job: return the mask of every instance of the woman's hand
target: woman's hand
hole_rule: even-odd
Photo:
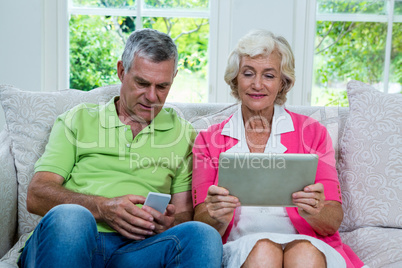
[[[225,188],[214,185],[209,187],[207,196],[204,202],[209,215],[213,219],[223,225],[228,225],[232,219],[234,211],[240,204],[239,200],[237,197],[229,195],[229,191]]]
[[[308,217],[312,215],[318,215],[324,207],[325,200],[324,189],[323,184],[318,183],[311,185],[307,186],[301,191],[293,193],[292,196],[293,203],[297,206],[299,210],[299,214],[304,218]]]
[[[333,235],[338,230],[343,218],[343,212],[341,202],[330,200],[325,200],[324,189],[323,185],[320,183],[316,184],[310,185],[304,188],[303,191],[297,192],[292,194],[293,202],[298,208],[299,215],[304,218],[319,235],[324,236]]]

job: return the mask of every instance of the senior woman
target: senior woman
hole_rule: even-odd
[[[286,95],[295,83],[294,58],[288,42],[282,37],[278,37],[266,30],[257,30],[249,33],[241,39],[229,57],[224,79],[231,87],[232,95],[240,101],[239,108],[232,116],[220,123],[212,126],[198,135],[193,148],[193,204],[195,208],[195,219],[209,224],[218,230],[222,237],[224,245],[223,267],[362,267],[363,264],[350,248],[342,243],[338,232],[343,216],[339,183],[335,166],[334,150],[328,133],[324,126],[311,118],[285,110],[283,105],[286,101]],[[292,199],[296,207],[242,207],[237,197],[231,196],[228,190],[218,186],[218,159],[221,152],[279,153],[314,153],[319,155],[315,184],[305,187],[303,191],[293,193]]]

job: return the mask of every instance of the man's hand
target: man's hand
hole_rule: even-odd
[[[166,209],[165,213],[163,214],[162,214],[158,211],[148,206],[143,206],[142,209],[148,213],[154,218],[154,222],[153,222],[155,227],[153,231],[153,234],[158,234],[163,232],[174,226],[175,220],[175,207],[173,204],[169,204]]]
[[[137,240],[143,240],[148,236],[153,234],[156,227],[152,214],[136,206],[136,204],[143,204],[145,201],[145,197],[134,195],[125,195],[125,196],[108,199],[105,198],[100,204],[98,204],[99,215],[102,220],[122,235],[130,239]]]

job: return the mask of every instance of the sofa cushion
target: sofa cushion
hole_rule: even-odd
[[[14,237],[17,224],[17,188],[16,173],[14,164],[14,160],[11,154],[9,144],[11,141],[6,130],[3,130],[0,134],[0,205],[0,213],[1,217],[0,224],[0,232],[1,236],[0,243],[0,256],[3,256],[14,243]]]
[[[18,259],[20,255],[20,250],[25,244],[27,240],[30,236],[30,233],[25,233],[27,234],[22,235],[19,239],[7,253],[1,258],[0,263],[0,268],[12,268],[18,267],[17,264]]]
[[[343,203],[345,215],[341,230],[348,231],[367,226],[388,227],[402,227],[402,211],[401,207],[402,201],[402,119],[402,94],[386,94],[378,91],[366,84],[356,81],[350,81],[347,87],[347,91],[349,100],[350,112],[340,144],[340,157],[338,166],[343,194]]]
[[[190,122],[196,131],[199,132],[199,131],[207,128],[213,124],[219,123],[225,119],[233,113],[236,104],[224,103],[205,103],[201,104],[197,103],[166,103],[166,107],[172,107],[177,113],[181,117]]]
[[[362,228],[349,232],[340,233],[343,242],[352,248],[352,249],[367,266],[373,268],[373,267],[390,268],[398,268],[402,267],[402,247],[398,246],[402,244],[402,229],[375,227],[365,227],[367,228]]]
[[[33,175],[35,162],[43,153],[48,140],[50,131],[57,116],[76,105],[82,102],[91,102],[95,103],[106,102],[113,96],[118,95],[120,86],[117,85],[104,87],[88,92],[73,90],[66,90],[54,92],[40,92],[22,91],[12,86],[2,85],[0,88],[0,100],[5,113],[6,122],[11,140],[11,148],[15,161],[15,165],[17,173],[18,189],[18,236],[33,230],[40,218],[38,216],[28,213],[26,207],[26,201],[27,187]]]

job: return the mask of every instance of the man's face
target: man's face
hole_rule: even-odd
[[[149,123],[153,120],[160,111],[164,104],[176,74],[175,69],[174,59],[169,60],[157,63],[142,57],[135,56],[131,68],[129,72],[125,73],[122,61],[119,61],[117,66],[119,79],[122,83],[120,91],[120,96],[121,108],[124,109],[123,113],[130,116],[134,121],[145,121]]]

